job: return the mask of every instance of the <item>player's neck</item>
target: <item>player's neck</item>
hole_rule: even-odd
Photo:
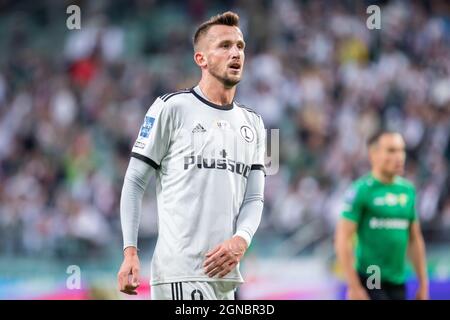
[[[372,169],[372,176],[376,179],[385,184],[389,184],[393,183],[394,179],[395,179],[395,175],[388,175],[380,171],[381,170]]]
[[[200,91],[205,95],[206,99],[215,104],[220,105],[228,105],[232,103],[235,95],[236,87],[234,86],[231,88],[227,88],[221,83],[215,79],[210,81],[206,81],[202,79],[199,83]]]

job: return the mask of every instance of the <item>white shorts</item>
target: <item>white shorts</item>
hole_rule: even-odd
[[[236,283],[223,281],[210,282],[206,281],[195,281],[191,282],[178,282],[155,285],[151,287],[151,299],[154,300],[234,300],[235,298]]]

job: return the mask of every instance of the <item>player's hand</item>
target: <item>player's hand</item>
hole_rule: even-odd
[[[206,259],[204,263],[204,271],[209,277],[213,277],[217,275],[221,278],[230,272],[238,263],[244,254],[247,248],[247,243],[241,236],[235,236],[230,239],[225,241],[210,251],[206,255]]]
[[[370,300],[366,290],[361,286],[358,286],[354,287],[349,287],[347,293],[347,299],[350,300]]]
[[[428,300],[429,298],[429,293],[428,288],[423,286],[419,286],[418,290],[417,288],[415,299],[418,300]]]
[[[124,252],[124,259],[122,264],[118,273],[118,282],[119,290],[124,293],[131,295],[138,295],[136,290],[140,285],[139,281],[140,263],[139,258],[137,254],[137,249],[134,247],[127,247]]]

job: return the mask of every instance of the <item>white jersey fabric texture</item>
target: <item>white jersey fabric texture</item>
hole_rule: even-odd
[[[247,185],[253,180],[259,181],[259,177],[264,177],[265,131],[261,117],[253,111],[235,102],[226,106],[220,106],[208,101],[198,87],[158,97],[149,109],[132,150],[132,157],[141,160],[155,169],[158,216],[158,238],[152,260],[151,285],[178,282],[201,281],[225,281],[239,283],[243,282],[238,266],[223,278],[209,277],[203,272],[203,263],[207,252],[222,242],[237,234],[250,242],[261,218],[263,197],[262,191],[246,196]],[[127,236],[124,229],[124,246],[133,245],[137,240],[136,220],[132,228],[128,227]],[[246,205],[251,202],[258,203],[257,207],[248,206],[247,210],[260,211],[249,219],[250,214],[245,213]],[[145,191],[147,177],[144,175],[140,182]],[[127,210],[127,206],[121,204],[121,211]]]

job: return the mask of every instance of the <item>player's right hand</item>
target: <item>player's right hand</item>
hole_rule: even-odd
[[[131,295],[138,295],[136,290],[140,285],[139,281],[140,263],[139,258],[137,254],[137,249],[134,247],[127,247],[124,252],[124,259],[122,264],[118,273],[118,282],[119,290],[124,293]]]
[[[359,287],[349,287],[347,291],[347,299],[350,300],[370,300],[366,290],[361,286],[357,286]]]
[[[237,265],[244,254],[247,248],[247,243],[242,237],[238,236],[234,236],[220,244],[206,254],[206,259],[203,266],[205,272],[209,277],[213,277],[217,275],[221,278],[228,274]]]

